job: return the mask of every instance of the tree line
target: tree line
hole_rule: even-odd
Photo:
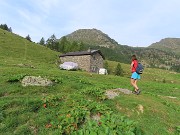
[[[45,46],[55,51],[61,52],[64,53],[75,51],[81,51],[85,49],[86,48],[84,43],[82,42],[78,43],[80,42],[72,41],[72,42],[67,40],[67,39],[64,35],[59,41],[54,34],[52,36],[45,41],[46,40],[42,37],[39,43],[38,44]]]
[[[1,23],[0,28],[9,32],[12,32],[12,28],[7,26],[7,24],[2,24]]]

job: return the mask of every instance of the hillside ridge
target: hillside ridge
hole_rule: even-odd
[[[178,55],[180,55],[180,38],[163,38],[165,39],[161,39],[159,42],[153,43],[148,47],[150,48],[154,48],[162,50],[169,52],[173,52]]]
[[[42,66],[35,63],[37,63],[40,61],[44,63],[55,62],[59,53],[51,50],[51,49],[48,48],[38,44],[31,42],[24,38],[16,34],[0,29],[0,59],[1,57],[0,62],[3,66],[3,64],[7,65],[16,65],[14,66],[23,65],[32,65],[36,67],[37,66]]]
[[[103,47],[107,47],[108,48],[113,47],[119,44],[113,39],[108,36],[108,35],[97,29],[93,28],[94,29],[80,29],[75,31],[70,34],[66,35],[66,38],[71,41],[75,41],[82,42],[89,45],[95,45]]]

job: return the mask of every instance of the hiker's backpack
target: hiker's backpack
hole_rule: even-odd
[[[142,74],[144,69],[143,65],[140,63],[138,63],[138,65],[136,69],[136,71],[138,74]]]

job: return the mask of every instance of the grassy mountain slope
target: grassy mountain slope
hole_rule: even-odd
[[[177,66],[180,65],[179,56],[174,55],[173,53],[167,52],[160,50],[159,50],[152,48],[142,48],[138,47],[138,48],[126,46],[124,46],[120,45],[122,46],[117,46],[112,49],[103,47],[95,46],[92,48],[99,49],[100,49],[104,55],[106,59],[114,61],[118,61],[124,63],[130,63],[131,59],[131,56],[134,54],[136,54],[138,59],[145,67],[149,67],[154,68],[154,67],[158,68],[169,69],[173,66]]]
[[[57,58],[57,56],[59,53],[53,51],[47,48],[37,44],[30,42],[27,40],[19,36],[9,32],[0,29],[0,54],[1,52],[0,59],[0,63],[4,65],[16,65],[17,67],[17,64],[22,65],[22,64],[34,66],[42,66],[40,65],[36,65],[40,63],[39,62],[43,64],[50,63],[55,63]]]
[[[161,50],[163,50],[169,52],[173,52],[178,55],[180,55],[180,39],[178,38],[164,38],[166,39],[162,39],[161,41],[154,43],[148,47],[151,48],[155,48]]]
[[[180,111],[180,92],[180,74],[157,69],[156,70],[146,68],[142,76],[142,80],[138,83],[142,91],[141,95],[129,95],[121,94],[114,99],[108,99],[104,94],[106,90],[118,88],[132,89],[129,78],[130,74],[129,69],[129,64],[121,64],[125,73],[124,77],[109,75],[104,75],[92,74],[80,71],[69,71],[59,70],[56,64],[57,58],[57,53],[46,48],[33,43],[31,43],[20,37],[10,33],[0,30],[0,56],[1,60],[0,69],[0,130],[1,135],[14,134],[43,134],[72,134],[76,132],[80,134],[98,134],[112,134],[119,131],[124,134],[132,134],[133,131],[136,134],[145,134],[149,135],[160,134],[178,134],[180,129],[179,115]],[[23,87],[20,82],[23,75],[32,75],[45,77],[54,81],[54,85],[46,87],[31,86]],[[118,62],[108,61],[111,70],[114,71],[114,70]],[[27,43],[27,52],[24,45],[24,44]],[[93,116],[98,120],[92,120]]]

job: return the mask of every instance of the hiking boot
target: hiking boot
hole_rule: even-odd
[[[135,93],[138,95],[141,93],[141,90],[137,89],[139,90]]]
[[[137,94],[137,91],[132,91],[133,94]]]

